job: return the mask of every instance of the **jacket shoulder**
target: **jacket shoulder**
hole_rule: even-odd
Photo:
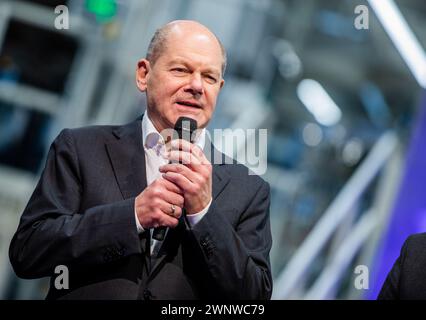
[[[56,139],[57,142],[61,142],[63,138],[69,143],[73,143],[77,145],[85,144],[86,145],[93,144],[94,147],[100,142],[106,142],[129,135],[133,139],[142,138],[140,117],[136,120],[124,125],[99,125],[87,126],[70,129],[67,128],[62,130]]]
[[[418,234],[413,234],[407,238],[401,250],[400,259],[399,293],[399,299],[426,299],[426,281],[424,281],[426,274],[426,233],[420,233]]]
[[[98,125],[94,126],[88,126],[76,128],[71,128],[73,129],[67,128],[63,129],[57,137],[63,137],[66,139],[72,139],[76,141],[85,141],[96,140],[100,138],[104,138],[105,139],[110,138],[113,132],[120,128],[120,126],[102,125]]]
[[[425,254],[425,259],[426,257],[426,233],[418,233],[416,234],[410,235],[406,240],[404,244],[405,250],[409,252],[413,250],[416,252],[424,252]]]
[[[235,182],[243,186],[251,186],[252,188],[259,189],[262,187],[269,189],[269,183],[265,181],[262,177],[256,174],[252,171],[245,165],[238,163],[233,164],[224,164],[224,168]]]

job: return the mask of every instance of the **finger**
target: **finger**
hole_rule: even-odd
[[[207,160],[202,149],[198,146],[185,140],[181,139],[174,139],[176,140],[171,140],[170,145],[167,151],[180,150],[193,154],[199,161],[199,162],[203,162],[203,160]]]
[[[165,164],[167,165],[160,166],[159,171],[162,173],[170,172],[174,172],[179,173],[183,175],[190,181],[194,183],[199,182],[200,182],[200,178],[199,178],[197,173],[186,166],[182,164]]]
[[[160,199],[167,203],[177,205],[175,206],[183,207],[184,205],[184,197],[180,194],[175,193],[167,190],[163,190],[165,191],[160,195]],[[163,211],[166,212],[168,211]]]
[[[174,193],[178,194],[182,194],[183,193],[181,189],[176,185],[173,183],[162,177],[158,178],[160,179],[157,179],[159,184],[167,190]]]
[[[179,220],[178,219],[167,214],[163,214],[160,219],[159,226],[161,226],[173,228],[177,226],[179,222]]]
[[[180,188],[186,192],[194,193],[196,190],[196,185],[189,180],[184,176],[182,174],[173,172],[167,172],[162,175],[165,179],[166,179],[175,184]]]
[[[190,153],[185,151],[177,150],[173,150],[167,153],[167,158],[172,162],[179,162],[186,165],[200,165],[201,163],[199,159],[193,154]]]
[[[163,213],[167,215],[179,219],[182,214],[182,209],[180,206],[169,203],[165,201],[163,201],[160,209]]]
[[[159,171],[164,172],[171,171],[183,174],[189,180],[195,183],[197,182],[201,183],[202,181],[199,175],[204,176],[202,177],[207,177],[211,175],[211,167],[212,167],[210,163],[206,164],[188,164],[190,165],[184,164],[173,163],[160,166]]]
[[[164,226],[173,226],[174,220],[176,220],[180,218],[182,214],[182,208],[175,206],[175,208],[174,213],[171,207],[171,204],[162,201],[161,205],[156,205],[155,209],[152,210],[152,220],[151,227],[156,228]]]

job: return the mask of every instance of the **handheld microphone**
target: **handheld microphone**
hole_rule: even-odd
[[[193,143],[192,138],[193,132],[197,130],[197,124],[196,120],[186,117],[180,117],[177,121],[174,128],[173,139],[182,139]],[[164,240],[165,234],[168,227],[159,227],[154,229],[153,234],[153,238],[160,241]],[[182,214],[185,214],[184,208]],[[181,161],[178,162],[181,163]],[[177,132],[177,137],[176,135]]]

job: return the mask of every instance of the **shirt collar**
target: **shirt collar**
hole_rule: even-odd
[[[142,118],[142,134],[143,144],[146,149],[151,149],[158,145],[164,145],[164,139],[154,126],[149,116],[146,110]],[[203,128],[196,137],[194,142],[197,146],[203,150],[205,145],[205,140],[206,130],[207,129]]]

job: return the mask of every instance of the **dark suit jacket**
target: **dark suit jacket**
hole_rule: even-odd
[[[200,299],[209,298],[232,299],[270,299],[272,288],[269,255],[272,241],[270,232],[269,211],[270,194],[269,185],[258,176],[248,174],[248,169],[240,164],[213,165],[213,200],[208,212],[193,229],[189,228],[182,217],[177,228],[170,229],[156,261],[149,261],[149,231],[138,236],[135,219],[134,206],[135,197],[147,186],[141,123],[140,119],[124,126],[96,126],[62,131],[51,146],[45,168],[24,212],[10,246],[9,254],[12,265],[17,275],[22,278],[51,277],[51,284],[47,299]],[[69,289],[56,290],[54,284],[54,270],[57,265],[66,265],[69,270]]]
[[[389,273],[383,285],[378,297],[379,300],[406,299],[414,300],[415,299],[426,299],[426,233],[422,233],[413,235],[407,238],[401,250],[401,254],[394,264],[393,268]]]

